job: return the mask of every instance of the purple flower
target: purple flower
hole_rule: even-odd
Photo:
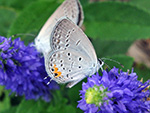
[[[81,98],[83,98],[79,101],[78,102],[78,107],[86,113],[149,113],[150,111],[150,100],[149,102],[150,94],[150,90],[146,89],[147,88],[149,87],[150,83],[150,81],[143,83],[137,80],[137,74],[132,71],[130,75],[128,72],[119,71],[121,72],[119,73],[117,68],[114,67],[114,68],[109,71],[110,72],[103,71],[103,73],[102,77],[97,73],[96,75],[92,75],[94,76],[88,78],[87,83],[83,83],[82,85],[82,89],[80,92]]]
[[[26,99],[36,99],[40,98],[40,97],[46,101],[50,101],[52,94],[51,96],[51,91],[54,90],[58,89],[59,87],[57,83],[53,81],[48,85],[46,83],[49,81],[45,80],[44,82],[44,77],[48,75],[47,74],[45,70],[44,61],[43,57],[40,57],[40,55],[32,45],[31,47],[31,44],[27,46],[25,46],[23,42],[18,38],[13,41],[9,38],[1,37],[0,35],[0,85],[4,85],[6,89],[11,89],[11,91],[16,93],[16,95],[25,95]]]

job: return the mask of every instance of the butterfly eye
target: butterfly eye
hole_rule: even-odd
[[[103,64],[102,60],[99,59],[100,66],[101,65]]]

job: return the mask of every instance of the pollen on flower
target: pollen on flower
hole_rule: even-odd
[[[101,106],[99,105],[103,104],[104,101],[105,103],[104,98],[108,96],[106,95],[108,91],[106,90],[108,89],[104,89],[104,88],[101,84],[100,86],[94,85],[94,86],[87,89],[85,95],[85,97],[86,103],[91,104],[95,104],[97,106]],[[104,90],[101,90],[102,89]]]
[[[86,102],[90,104],[93,99],[93,95],[92,92],[88,91],[90,92],[86,91],[88,92],[85,94],[87,94],[86,98]]]
[[[150,83],[146,88],[141,91],[144,92],[145,92],[150,89]],[[145,86],[141,86],[141,88],[143,87]]]
[[[90,76],[92,77],[88,77],[87,83],[83,83],[82,85],[82,89],[80,92],[81,98],[82,99],[78,101],[78,107],[86,113],[134,113],[149,113],[150,111],[150,92],[149,88],[150,86],[150,82],[149,80],[144,83],[143,83],[137,79],[138,77],[135,72],[132,71],[131,73],[127,72],[119,71],[119,69],[114,67],[114,68],[109,71],[104,70],[102,75],[101,77],[98,73],[95,75]]]

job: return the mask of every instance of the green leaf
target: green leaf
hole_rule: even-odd
[[[22,11],[22,12],[14,22],[11,27],[9,31],[8,36],[15,35],[13,34],[26,33],[32,33],[37,34],[42,26],[43,26],[46,21],[51,15],[59,5],[58,3],[54,2],[42,1],[38,1],[40,2],[36,2],[31,4]],[[32,38],[28,36],[26,37],[22,37],[22,40],[24,40],[26,44],[30,41],[32,41],[35,37],[33,38],[32,36]]]
[[[79,90],[83,89],[82,88],[82,84],[83,80],[71,88],[67,90],[69,91],[67,92],[69,97],[69,101],[70,101],[72,105],[77,106],[78,103],[76,102],[80,100]],[[87,78],[85,78],[84,80],[85,82]]]
[[[18,107],[16,111],[16,113],[39,113],[40,111],[40,107],[41,103],[40,105],[37,101],[31,100],[23,100]]]
[[[16,113],[16,111],[17,107],[15,106],[16,107],[11,107],[8,109],[0,113]]]
[[[16,17],[16,13],[13,9],[2,7],[0,7],[0,16],[1,14],[0,21],[0,35],[3,36],[7,36],[7,33],[9,28],[11,24],[14,20]]]
[[[82,6],[84,6],[88,4],[89,2],[89,0],[79,0]]]
[[[62,109],[58,110],[58,112],[56,113],[60,113],[61,110],[61,113],[76,113],[76,112],[75,108],[77,108],[72,106],[72,105],[67,105]]]
[[[3,111],[4,111],[10,108],[10,103],[9,92],[3,89],[5,88],[2,86],[0,86],[0,113]]]
[[[12,106],[16,106],[20,104],[22,101],[23,97],[21,96],[15,96],[15,93],[14,93],[10,95],[11,100],[11,104]]]
[[[144,9],[145,10],[149,12],[150,12],[150,0],[130,0],[129,3],[130,3]]]
[[[99,37],[104,40],[133,40],[137,39],[146,38],[150,37],[150,13],[147,12],[134,6],[130,5],[126,3],[112,2],[102,2],[100,3],[93,3],[88,5],[84,7],[85,17],[85,31],[87,35],[93,38],[97,38]]]
[[[65,1],[63,0],[56,0],[60,3],[63,3]]]
[[[63,104],[65,105],[57,106],[58,105],[54,106],[50,106],[48,111],[46,112],[49,113],[61,113],[59,112],[64,113],[76,113],[76,107],[71,106],[73,105],[69,105]]]
[[[11,7],[11,5],[17,0],[0,0],[0,6],[7,7]]]
[[[63,105],[67,104],[68,100],[69,99],[64,98],[62,94],[61,90],[56,90],[58,91],[53,92],[53,103],[54,105],[58,105],[61,104],[59,105],[65,104]]]
[[[103,40],[99,38],[95,39],[93,39],[91,40],[94,47],[96,51],[98,58],[102,58],[103,57],[115,55],[120,54],[125,54],[132,43],[132,41],[117,41],[107,40]]]
[[[141,80],[143,78],[144,83],[145,82],[150,79],[150,72],[149,74],[150,70],[150,69],[143,65],[136,65],[134,68],[134,72],[136,72],[138,76],[138,80]]]
[[[85,79],[81,81],[77,84],[71,88],[67,90],[69,91],[67,91],[69,99],[69,103],[75,107],[76,108],[78,104],[77,100],[78,101],[81,99],[79,93],[79,92],[82,88],[82,83],[87,81],[87,78],[85,78]],[[76,113],[82,113],[84,112],[80,109],[76,109]]]
[[[29,5],[29,4],[31,4],[32,2],[36,2],[36,1],[44,1],[44,0],[2,0],[0,1],[0,4],[2,6],[10,7],[20,11]],[[49,1],[54,1],[54,0],[49,0]],[[46,0],[45,0],[46,1]]]
[[[55,91],[53,94],[53,98],[52,101],[51,101],[49,106],[47,110],[47,113],[61,113],[59,112],[64,113],[71,113],[69,112],[74,113],[76,113],[76,107],[71,106],[73,105],[68,104],[68,99],[63,96],[62,94],[62,93],[64,94],[65,93],[67,93],[65,92],[63,93],[62,91],[61,90],[57,90],[59,91]],[[63,90],[65,90],[64,88]]]
[[[106,57],[106,58],[110,58],[117,61],[118,62],[124,66],[124,67],[125,68],[121,67],[122,66],[112,61],[108,61],[108,60],[104,62],[107,63],[107,66],[108,64],[111,68],[115,66],[116,67],[123,70],[123,71],[127,71],[128,69],[131,70],[133,65],[133,61],[134,61],[132,57],[127,56],[123,55],[119,54],[121,55],[115,55],[110,57]]]

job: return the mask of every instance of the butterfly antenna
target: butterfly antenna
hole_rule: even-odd
[[[109,69],[111,69],[110,66],[101,59],[100,58],[98,59],[100,66],[100,67],[103,73],[103,68],[101,67],[105,64]]]
[[[100,58],[103,60],[107,60],[112,61],[118,64],[122,67],[124,68],[124,65],[123,65],[119,62],[115,60],[108,58]],[[105,64],[106,64],[106,63],[105,62]]]
[[[101,67],[100,67],[102,72],[103,72],[103,68]]]
[[[31,36],[35,37],[37,35],[32,34],[28,34],[20,33],[19,34],[15,34],[10,37],[13,37],[20,36],[24,35]]]
[[[107,63],[103,63],[110,69],[111,69],[109,65]]]

